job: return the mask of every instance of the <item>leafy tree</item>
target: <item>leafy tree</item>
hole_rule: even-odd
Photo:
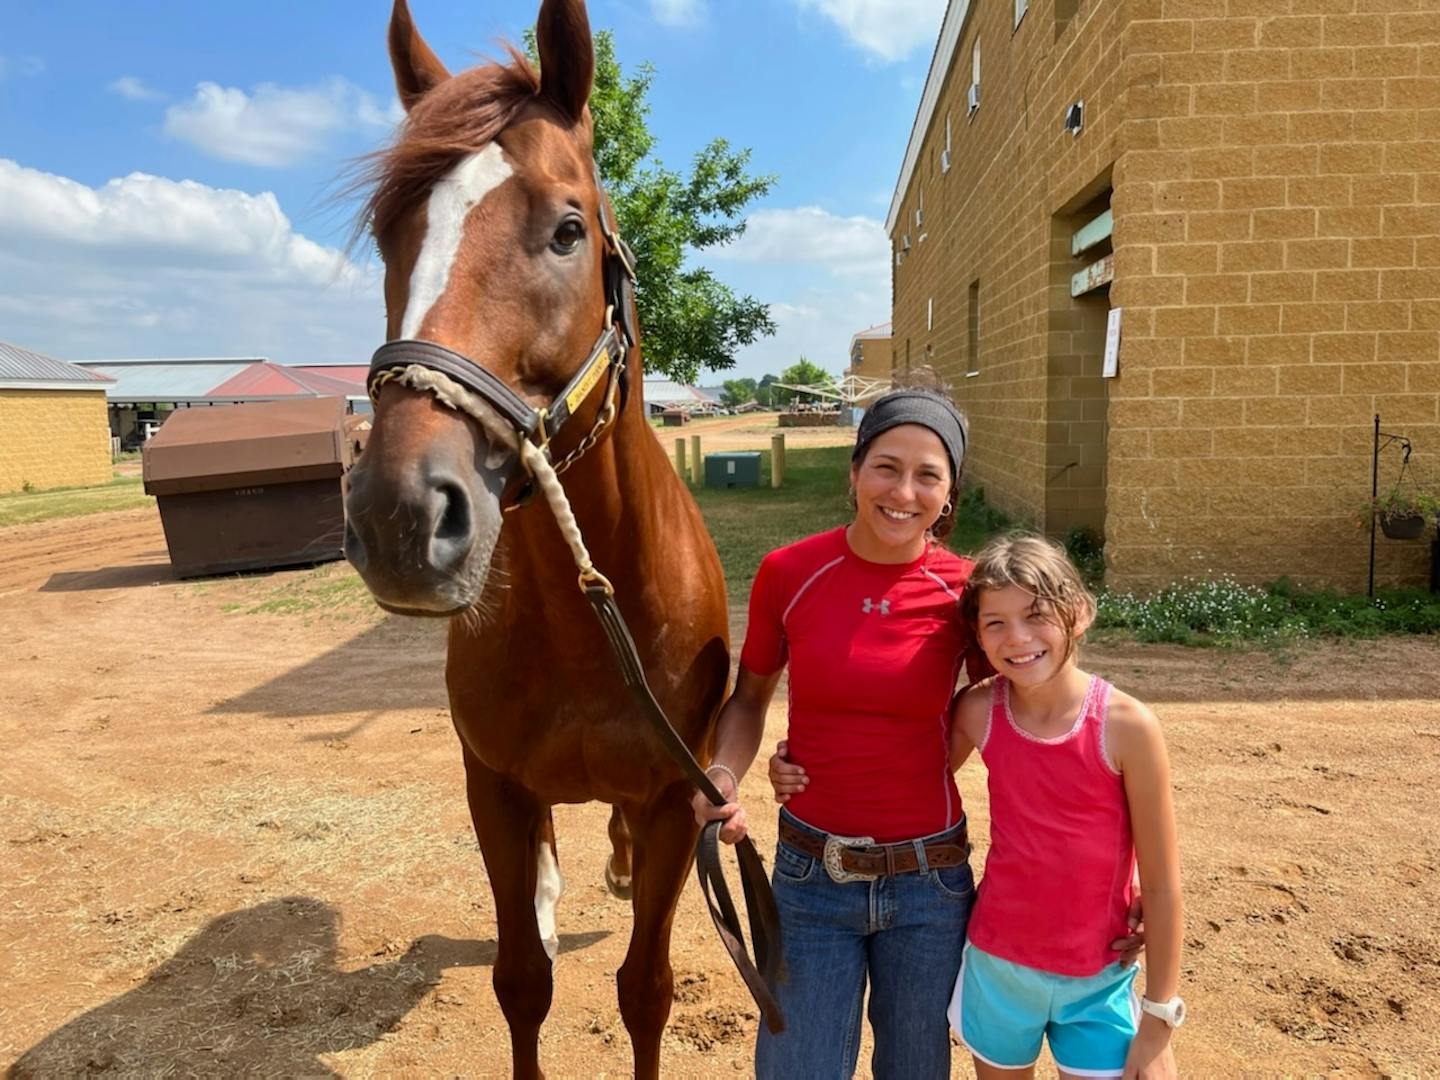
[[[815,386],[834,385],[835,380],[828,372],[811,362],[802,355],[796,363],[784,369],[776,381],[790,385]],[[820,400],[812,395],[777,387],[772,391],[773,401],[778,404],[787,404],[794,401],[816,401]]]
[[[654,66],[642,62],[627,78],[616,57],[612,32],[603,29],[595,34],[596,69],[589,103],[594,123],[594,155],[615,210],[620,232],[634,252],[638,277],[637,302],[647,365],[681,381],[694,382],[702,368],[717,370],[733,367],[736,350],[776,331],[767,306],[751,296],[737,296],[703,267],[685,264],[687,254],[731,242],[744,233],[744,207],[771,189],[776,177],[748,175],[749,149],[734,150],[725,139],[715,138],[695,156],[688,177],[670,170],[650,156],[656,141],[649,129],[647,95],[655,76]],[[526,35],[527,53],[537,60],[533,30]]]
[[[766,373],[761,379],[756,389],[755,396],[757,403],[767,408],[774,405],[772,384],[776,381],[776,375]]]
[[[757,383],[753,378],[740,378],[742,379],[727,380],[723,383],[721,395],[721,403],[728,407],[735,407],[755,400]]]

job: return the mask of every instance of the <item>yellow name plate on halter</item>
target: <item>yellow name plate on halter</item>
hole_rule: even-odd
[[[588,395],[602,375],[609,368],[610,360],[607,350],[602,352],[583,379],[571,391],[565,399],[567,410],[573,414]]]

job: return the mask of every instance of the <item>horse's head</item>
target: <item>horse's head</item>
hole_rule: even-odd
[[[593,46],[583,0],[544,0],[537,22],[540,75],[520,56],[451,76],[415,30],[405,0],[395,0],[388,43],[400,98],[408,114],[392,148],[377,156],[367,218],[386,267],[387,338],[399,359],[395,373],[427,349],[457,365],[488,371],[521,409],[554,408],[607,326],[606,258],[614,253],[601,225],[603,198],[595,179],[588,100],[594,69]],[[491,408],[490,422],[450,407],[411,379],[376,380],[372,377],[376,413],[371,439],[351,477],[345,552],[382,606],[406,614],[451,614],[478,602],[485,585],[502,522],[502,495],[515,487],[521,471],[514,445],[500,437],[510,425]],[[578,430],[590,430],[601,394],[566,394]]]

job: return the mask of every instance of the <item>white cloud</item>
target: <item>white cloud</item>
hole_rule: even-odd
[[[255,194],[135,173],[95,188],[0,158],[0,312],[8,339],[68,358],[197,355],[265,355],[284,360],[364,359],[384,335],[383,304],[376,272],[297,232],[271,192]]]
[[[252,93],[210,82],[201,82],[190,100],[167,108],[164,126],[165,132],[219,159],[269,167],[290,166],[323,149],[333,133],[363,127],[381,127],[393,124],[403,115],[395,102],[383,108],[372,95],[344,79],[337,77],[317,87],[287,88],[268,83],[257,86]]]
[[[690,26],[699,23],[704,12],[704,0],[650,0],[652,14],[658,23],[669,26]]]
[[[37,76],[45,71],[45,63],[42,58],[34,56],[14,56],[0,55],[0,81],[9,78],[27,78]]]
[[[747,220],[746,230],[737,241],[706,256],[734,261],[779,264],[819,264],[840,275],[866,275],[888,280],[889,241],[879,220],[862,216],[840,217],[818,207],[810,206],[791,209],[767,209],[756,211]]]
[[[778,372],[802,355],[837,375],[848,363],[849,340],[855,331],[890,318],[890,248],[880,220],[863,216],[843,217],[814,206],[757,211],[748,218],[746,232],[732,245],[704,253],[731,286],[768,302],[777,333],[739,351],[735,370],[723,377],[754,376]]]
[[[946,0],[794,0],[802,9],[816,11],[833,21],[851,42],[880,61],[892,62],[904,59],[919,46],[934,47],[946,8]]]
[[[125,75],[114,80],[106,87],[109,91],[127,99],[137,101],[157,101],[164,100],[165,94],[148,86],[140,78],[130,75]]]
[[[840,375],[849,363],[848,349],[852,335],[857,331],[891,318],[887,277],[858,288],[822,288],[806,290],[790,302],[771,303],[770,311],[777,328],[775,335],[739,350],[735,369],[720,374],[702,376],[701,382],[748,376],[758,378],[767,373],[777,374],[803,356],[836,376]]]

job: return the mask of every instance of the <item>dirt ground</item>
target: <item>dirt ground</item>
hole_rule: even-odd
[[[442,692],[442,625],[387,618],[374,609],[266,602],[348,586],[343,566],[196,583],[172,580],[157,514],[144,509],[0,530],[0,836],[0,1064],[19,1074],[505,1075],[507,1033],[489,985],[496,944],[492,905],[464,806],[461,762]],[[1175,1044],[1186,1076],[1440,1074],[1440,845],[1432,825],[1440,776],[1440,645],[1432,640],[1312,647],[1284,656],[1154,647],[1090,648],[1087,664],[1155,705],[1166,724],[1174,761],[1188,904],[1184,985],[1192,1016]],[[544,1032],[543,1061],[555,1076],[625,1076],[631,1059],[612,984],[628,938],[628,911],[604,891],[605,807],[556,808],[566,892],[560,903],[556,1001]],[[678,985],[663,1057],[667,1076],[748,1074],[756,1015],[714,936],[693,883],[682,898],[672,950]],[[983,769],[968,764],[959,779],[977,839],[988,834]],[[754,811],[762,851],[773,850],[774,818]],[[743,787],[757,812],[768,792],[758,772]],[[783,735],[783,709],[771,712],[769,736]]]

